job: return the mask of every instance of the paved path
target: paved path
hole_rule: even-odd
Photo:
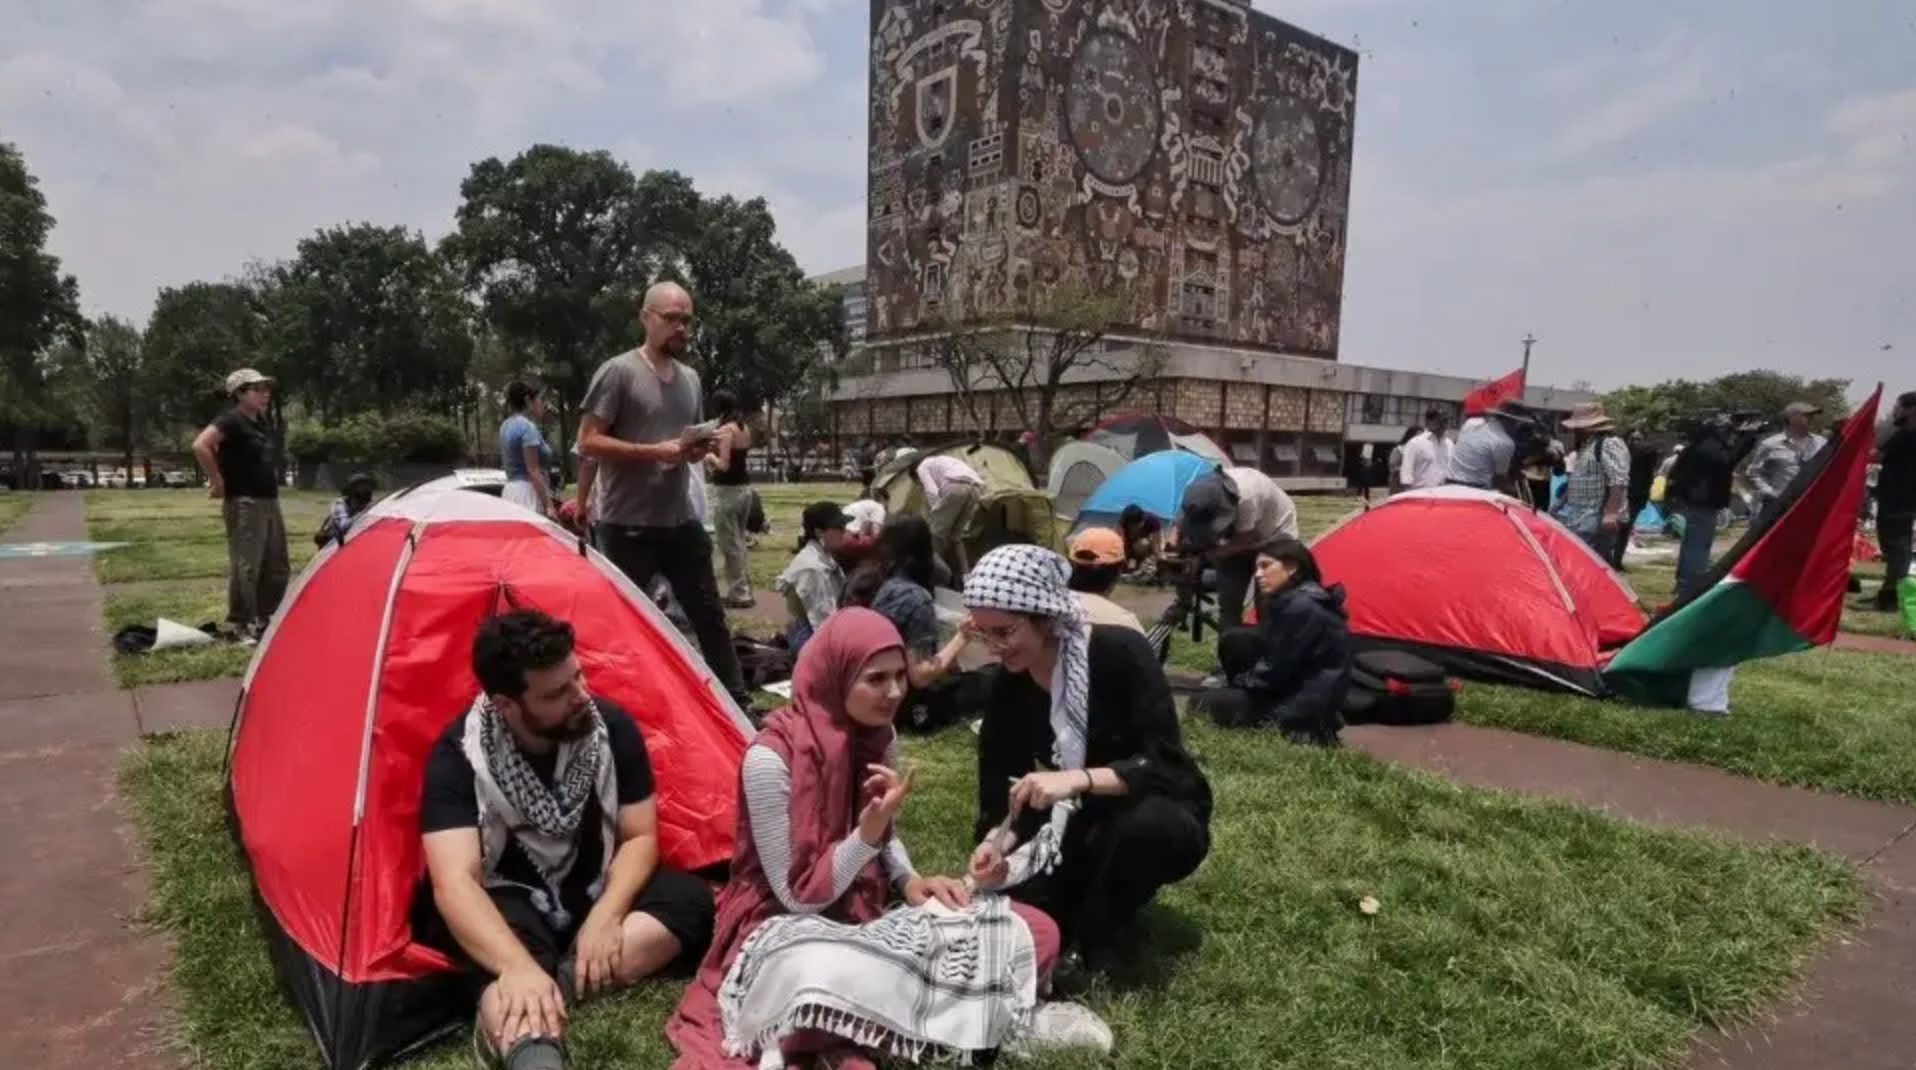
[[[9,860],[0,890],[0,983],[0,1046],[9,1064],[56,1070],[138,1070],[173,1066],[159,1028],[165,1019],[164,945],[131,924],[144,899],[143,869],[113,781],[121,753],[139,737],[132,695],[117,690],[105,663],[98,588],[86,558],[0,560],[0,856]],[[4,536],[9,543],[85,540],[84,495],[76,493],[45,494]]]
[[[141,870],[113,786],[118,758],[143,732],[227,725],[239,685],[231,679],[122,692],[113,689],[99,626],[100,593],[86,560],[0,561],[0,814],[0,852],[19,863],[0,897],[0,1005],[9,1008],[0,1036],[14,1063],[58,1070],[170,1068],[176,1064],[163,1045],[165,948],[128,924],[142,900]],[[1660,826],[1712,828],[1749,841],[1779,838],[1816,845],[1867,866],[1881,893],[1863,931],[1819,953],[1804,991],[1768,1021],[1700,1039],[1690,1062],[1694,1070],[1909,1070],[1916,1065],[1916,1016],[1904,1008],[1916,977],[1916,811],[1753,782],[1723,773],[1496,730],[1454,725],[1422,730],[1359,728],[1347,734],[1352,746],[1387,761],[1429,770],[1469,784],[1554,796]],[[8,541],[33,542],[84,538],[82,494],[50,494],[9,532]],[[760,614],[775,620],[782,612],[775,597],[761,599]]]

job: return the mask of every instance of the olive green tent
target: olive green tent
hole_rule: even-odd
[[[1010,449],[990,444],[959,443],[929,450],[915,451],[880,468],[873,476],[873,497],[890,513],[926,514],[924,491],[914,472],[916,463],[931,453],[957,457],[978,472],[985,482],[979,509],[963,539],[971,561],[996,546],[1012,543],[1033,543],[1060,551],[1062,547],[1051,498],[1044,490],[1036,488],[1023,462]]]

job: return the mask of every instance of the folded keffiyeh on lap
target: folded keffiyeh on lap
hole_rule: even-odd
[[[956,911],[933,904],[915,908],[900,907],[863,926],[844,925],[813,915],[780,915],[761,923],[744,943],[718,994],[727,1052],[736,1058],[761,1058],[761,1066],[783,1067],[778,1042],[800,1031],[821,1031],[870,1051],[916,1063],[938,1055],[959,1057],[1008,1045],[1029,1029],[1037,1003],[1037,964],[1032,934],[1005,898],[993,896]]]

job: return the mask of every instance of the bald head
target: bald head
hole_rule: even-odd
[[[645,332],[647,348],[655,355],[677,358],[687,348],[692,320],[692,302],[689,293],[678,282],[658,282],[646,290],[641,307],[641,321]]]

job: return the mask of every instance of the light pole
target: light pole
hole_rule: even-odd
[[[1528,385],[1528,373],[1531,361],[1532,348],[1537,341],[1533,334],[1528,332],[1522,340],[1523,350],[1522,368],[1526,389]]]

